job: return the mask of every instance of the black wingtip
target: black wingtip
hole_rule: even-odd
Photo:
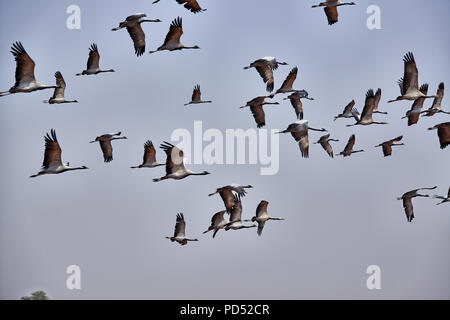
[[[414,56],[412,52],[409,52],[405,54],[403,60],[406,63],[414,63],[415,61]]]
[[[171,25],[174,27],[178,27],[182,28],[182,18],[180,17],[178,17],[172,21]]]

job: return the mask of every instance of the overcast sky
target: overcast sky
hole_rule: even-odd
[[[19,40],[36,63],[35,77],[44,84],[54,84],[54,71],[61,71],[67,83],[66,98],[79,100],[79,104],[51,105],[41,103],[52,95],[51,90],[0,97],[0,288],[0,298],[15,299],[42,289],[53,299],[261,299],[348,298],[375,299],[408,298],[450,298],[450,204],[436,206],[437,199],[414,198],[415,220],[408,224],[398,196],[414,188],[438,185],[430,194],[446,194],[450,183],[450,149],[440,150],[436,132],[425,129],[449,119],[445,113],[422,119],[411,128],[401,118],[412,102],[385,103],[400,94],[396,82],[403,74],[403,54],[413,51],[419,71],[419,83],[429,82],[429,94],[433,94],[442,80],[449,88],[449,1],[357,1],[358,5],[339,7],[339,22],[329,27],[322,8],[312,9],[317,0],[262,0],[198,1],[207,11],[194,15],[172,0],[152,5],[150,1],[0,1],[1,66],[0,91],[8,90],[14,83],[15,63],[9,49],[12,43]],[[142,161],[143,143],[150,138],[156,146],[170,138],[174,130],[184,128],[193,133],[194,120],[201,120],[204,129],[256,128],[250,110],[238,107],[256,96],[266,94],[265,86],[255,69],[243,70],[252,60],[271,55],[290,64],[275,71],[275,88],[279,87],[293,65],[299,67],[295,88],[307,89],[315,101],[304,101],[305,117],[312,127],[327,128],[340,142],[332,144],[336,153],[341,151],[352,132],[356,134],[355,148],[367,150],[347,158],[330,159],[318,144],[310,146],[310,159],[301,158],[298,147],[290,135],[280,135],[280,168],[277,175],[260,176],[260,165],[189,165],[195,171],[209,170],[212,175],[153,183],[151,179],[164,175],[164,168],[129,169]],[[210,234],[203,235],[213,213],[224,209],[221,198],[206,196],[217,188],[232,183],[254,185],[243,200],[243,218],[251,218],[260,200],[269,200],[268,213],[287,220],[267,222],[262,237],[257,237],[255,229],[219,232],[213,241]],[[379,108],[390,115],[375,114],[376,121],[389,121],[389,125],[346,128],[351,119],[332,120],[352,98],[361,112],[367,89],[380,87],[384,91]],[[44,148],[43,135],[54,127],[63,151],[62,158],[73,166],[86,165],[91,169],[29,179],[41,166]],[[127,30],[109,31],[128,15],[144,11],[150,19],[160,18],[163,22],[143,24],[147,45],[145,55],[136,58]],[[201,46],[200,50],[147,54],[162,44],[171,21],[178,16],[183,17],[183,44]],[[289,102],[276,95],[281,106],[266,106],[266,129],[283,129],[296,118]],[[129,139],[114,141],[114,161],[104,164],[99,145],[87,143],[100,134],[120,131]],[[95,41],[101,55],[100,66],[117,72],[76,78],[74,74],[85,69],[89,46]],[[182,247],[163,238],[172,235],[176,213],[184,212],[187,236],[201,240]],[[81,290],[67,290],[65,272],[68,265],[81,266]],[[391,157],[384,158],[376,144],[403,134],[405,146],[395,148]],[[377,264],[381,269],[381,290],[366,289],[366,267]],[[73,3],[81,7],[81,30],[68,30],[66,8]],[[381,7],[381,30],[368,30],[366,8],[373,3]],[[197,83],[201,85],[203,98],[214,103],[184,107]],[[310,132],[310,142],[319,139],[321,132]],[[164,163],[164,153],[157,147],[157,160]],[[443,99],[443,108],[450,110],[448,95]],[[428,108],[433,100],[427,99],[424,106]]]

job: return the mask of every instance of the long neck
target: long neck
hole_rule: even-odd
[[[309,130],[318,131],[327,131],[323,129],[317,129],[309,127],[308,128]]]
[[[189,174],[192,175],[205,175],[209,173],[205,172],[195,172],[189,171]]]
[[[194,46],[184,46],[183,44],[182,48],[185,49],[198,49],[198,47]]]
[[[69,171],[76,170],[85,169],[85,167],[66,167],[65,171]]]
[[[127,139],[127,137],[115,137],[111,138],[111,140],[123,139]]]
[[[101,70],[97,72],[99,73],[110,72],[114,72],[114,70],[113,69],[110,69],[106,70]]]

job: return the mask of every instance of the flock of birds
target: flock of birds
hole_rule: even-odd
[[[294,110],[297,120],[277,134],[290,133],[300,148],[301,157],[309,158],[309,130],[323,132],[328,131],[323,128],[312,128],[304,117],[302,99],[313,100],[305,89],[300,90],[293,88],[299,68],[294,67],[289,73],[279,89],[272,93],[274,89],[274,72],[281,65],[289,65],[285,62],[279,62],[273,57],[265,57],[257,60],[244,67],[245,71],[254,67],[266,85],[266,90],[270,95],[259,96],[247,102],[242,108],[249,107],[258,128],[265,127],[266,121],[263,106],[281,103],[265,101],[279,94],[290,94],[282,100],[289,100]],[[283,220],[283,218],[273,218],[267,213],[268,201],[262,199],[256,210],[256,215],[249,220],[242,219],[242,204],[241,199],[252,186],[231,184],[217,189],[208,196],[217,194],[221,196],[226,210],[215,213],[211,219],[211,224],[205,232],[213,231],[213,239],[220,229],[233,230],[256,227],[256,224],[246,225],[242,222],[257,222],[257,234],[261,236],[265,223],[269,220]],[[428,84],[424,84],[419,87],[417,66],[413,54],[409,51],[404,57],[404,75],[398,82],[400,89],[400,96],[387,102],[407,100],[413,101],[411,109],[407,111],[403,118],[408,118],[408,126],[418,123],[420,116],[430,117],[438,113],[450,114],[440,108],[444,93],[444,83],[440,83],[436,95],[428,95]],[[17,93],[27,93],[47,89],[54,89],[53,96],[42,102],[52,104],[77,103],[77,100],[67,100],[64,95],[66,84],[61,72],[55,72],[56,85],[43,85],[36,80],[34,74],[35,64],[20,42],[12,44],[11,51],[16,61],[15,84],[8,91],[0,92],[0,97]],[[167,173],[162,177],[153,179],[154,182],[170,179],[180,180],[192,175],[208,175],[208,171],[194,172],[186,168],[183,161],[183,150],[165,141],[159,146],[166,154],[166,163],[159,163],[156,159],[156,151],[151,140],[147,140],[144,145],[143,163],[130,168],[153,168],[164,165]],[[335,116],[334,120],[341,118],[353,118],[356,122],[347,126],[380,124],[384,126],[387,122],[374,121],[373,114],[388,114],[377,109],[381,98],[381,88],[376,91],[369,89],[366,94],[364,106],[361,113],[356,109],[354,100],[348,103],[343,112]],[[58,174],[68,171],[88,169],[86,166],[72,167],[67,163],[63,163],[61,157],[61,149],[54,129],[45,135],[45,151],[41,170],[31,178],[47,174]],[[145,51],[145,34],[141,26],[142,22],[162,22],[158,19],[147,19],[145,14],[135,14],[128,17],[111,31],[126,28],[133,42],[136,56],[141,56]],[[199,49],[198,45],[186,46],[179,41],[183,33],[182,20],[179,16],[171,24],[163,44],[149,53],[166,50]],[[95,75],[108,72],[115,72],[114,69],[101,69],[99,64],[100,58],[98,47],[94,42],[89,49],[89,55],[86,69],[75,75]],[[128,139],[119,132],[111,134],[104,134],[95,138],[91,143],[99,142],[105,163],[113,160],[113,151],[111,140]],[[412,197],[430,197],[417,192],[421,190],[434,190],[437,186],[430,188],[419,188],[405,193],[397,200],[403,200],[403,206],[409,223],[414,217]],[[329,0],[312,7],[323,7],[330,25],[338,21],[337,6],[355,5],[354,2],[344,3],[337,0]],[[166,238],[184,245],[189,241],[199,241],[185,237],[185,222],[183,212],[176,215],[174,236]],[[450,145],[450,122],[444,122],[429,128],[437,130],[441,150]],[[381,147],[385,157],[392,155],[392,147],[404,145],[401,141],[404,136],[399,136],[381,143],[374,147]],[[340,140],[330,138],[330,134],[324,134],[313,144],[320,144],[330,157],[335,157],[331,143]],[[356,136],[352,134],[340,155],[346,157],[365,150],[354,150]],[[198,13],[207,10],[201,8],[196,0],[175,0],[193,13]],[[213,102],[201,99],[200,85],[195,85],[191,100],[184,105],[208,103]],[[426,98],[435,98],[429,110],[422,110]],[[438,204],[450,202],[450,188],[446,196],[433,196],[442,200]],[[229,214],[229,220],[224,219],[225,214]]]

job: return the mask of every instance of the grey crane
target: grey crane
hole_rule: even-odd
[[[356,3],[354,2],[342,2],[339,0],[328,0],[315,5],[313,5],[312,8],[320,7],[324,7],[324,11],[327,17],[328,23],[329,25],[333,25],[334,23],[338,22],[338,13],[337,8],[338,6],[351,5],[356,5]]]
[[[242,220],[242,208],[241,199],[236,195],[234,195],[234,200],[235,204],[232,209],[230,215],[229,221],[226,225],[225,223],[224,229],[227,231],[231,229],[234,230],[238,230],[248,228],[256,227],[256,225],[245,225],[241,222],[248,222],[251,220]]]
[[[184,7],[188,10],[195,14],[201,12],[206,11],[206,9],[202,9],[196,0],[176,0],[178,4],[184,4]],[[157,0],[153,1],[153,5],[157,3],[161,0]]]
[[[365,103],[361,116],[359,113],[354,107],[352,110],[352,114],[356,121],[354,124],[347,124],[346,126],[348,127],[358,125],[382,124],[389,124],[386,122],[378,122],[373,120],[373,111],[375,107],[375,97],[374,93],[372,89],[369,89],[366,94]]]
[[[192,239],[186,238],[185,231],[186,224],[185,222],[183,213],[178,213],[176,217],[176,222],[174,230],[174,236],[170,237],[166,237],[166,239],[168,239],[172,241],[172,242],[176,241],[177,242],[181,245],[185,245],[190,241],[198,241],[198,239]]]
[[[354,108],[355,102],[354,100],[351,100],[345,107],[342,113],[334,117],[334,121],[335,121],[339,118],[352,118],[354,117],[352,112]],[[358,111],[355,108],[356,112]]]
[[[244,70],[252,68],[255,68],[263,80],[266,85],[266,89],[268,92],[272,92],[274,88],[274,82],[273,71],[277,69],[279,65],[289,65],[285,62],[280,62],[274,57],[267,56],[256,60],[249,65],[243,68]]]
[[[403,58],[404,64],[404,73],[403,77],[397,82],[399,86],[401,95],[395,99],[387,101],[389,103],[404,100],[415,100],[420,97],[427,98],[433,98],[436,96],[429,96],[425,95],[419,90],[418,81],[418,71],[414,57],[412,52],[407,52]]]
[[[399,136],[390,140],[385,141],[380,144],[375,146],[376,147],[382,147],[382,149],[384,157],[391,156],[392,152],[392,146],[400,146],[405,144],[403,143],[395,143],[402,140],[403,136]]]
[[[343,155],[343,157],[351,156],[351,154],[360,152],[364,152],[364,150],[353,150],[353,147],[355,143],[355,134],[352,134],[349,139],[343,151],[338,154],[339,155]]]
[[[429,195],[425,195],[421,194],[418,193],[419,190],[432,190],[437,188],[437,186],[433,186],[435,187],[425,188],[420,188],[409,191],[405,193],[400,197],[397,197],[397,200],[402,200],[403,202],[403,206],[405,211],[406,217],[408,222],[412,222],[414,218],[414,214],[412,202],[412,198],[417,197],[430,197]]]
[[[298,144],[303,158],[309,158],[309,149],[308,130],[319,131],[328,131],[324,128],[316,129],[309,126],[308,120],[298,120],[295,122],[290,124],[284,131],[274,132],[278,134],[283,133],[291,133],[292,136]]]
[[[196,45],[192,46],[186,46],[181,43],[180,39],[183,33],[182,22],[182,18],[178,17],[172,21],[170,27],[163,44],[155,50],[148,52],[151,54],[160,51],[168,50],[169,51],[179,50],[186,49],[200,49],[200,47]]]
[[[268,96],[260,96],[253,99],[247,102],[244,106],[240,106],[240,108],[250,107],[253,116],[258,128],[264,127],[266,123],[265,120],[265,113],[263,107],[263,105],[277,105],[280,103],[278,102],[265,102],[266,97],[267,98],[271,98],[270,99],[274,97],[274,93]]]
[[[100,73],[111,72],[115,72],[115,70],[111,69],[104,70],[100,69],[99,64],[100,56],[97,45],[94,42],[89,49],[89,55],[87,63],[87,68],[80,73],[77,73],[76,76],[85,75],[95,75]]]
[[[321,136],[319,140],[316,142],[313,143],[316,144],[321,144],[322,147],[327,153],[332,159],[334,156],[331,144],[328,142],[332,141],[337,142],[340,140],[336,139],[332,139],[330,138],[330,134],[326,134],[326,135]]]
[[[186,106],[192,104],[213,103],[209,100],[201,100],[201,94],[200,85],[196,84],[198,85],[195,85],[193,90],[192,97],[190,102],[183,104]]]
[[[298,71],[298,67],[294,67],[289,73],[279,89],[275,92],[275,94],[282,93],[287,93],[296,91],[298,91],[293,88],[293,84],[297,76]]]
[[[64,79],[60,71],[57,71],[55,74],[56,84],[57,86],[54,91],[53,96],[48,99],[50,100],[43,100],[43,103],[55,104],[70,103],[78,103],[78,101],[76,100],[67,100],[64,95],[66,84]]]
[[[269,202],[265,200],[262,200],[258,205],[256,211],[256,215],[250,220],[253,222],[257,222],[258,224],[257,232],[258,236],[261,236],[263,229],[267,220],[286,220],[283,218],[277,218],[271,217],[268,213],[267,209]]]
[[[443,149],[447,147],[450,143],[450,122],[444,122],[446,123],[441,123],[429,128],[428,129],[428,130],[432,130],[436,129],[437,131],[438,136],[440,144],[440,148]]]
[[[184,154],[182,150],[170,143],[165,140],[160,146],[161,150],[162,148],[166,154],[166,165],[165,163],[166,171],[166,175],[162,177],[153,179],[154,182],[156,182],[168,179],[180,180],[192,175],[206,175],[211,174],[207,171],[199,172],[194,172],[185,168],[183,161]]]
[[[132,166],[129,168],[152,168],[160,166],[164,166],[166,164],[161,164],[157,162],[156,157],[156,151],[152,142],[153,141],[147,140],[144,144],[144,151],[143,160],[142,164],[141,164],[137,166]]]
[[[216,213],[212,216],[211,220],[211,224],[206,231],[203,232],[203,235],[204,234],[210,231],[214,230],[212,237],[214,238],[219,230],[224,228],[227,223],[226,219],[224,217],[225,212],[226,214],[226,210],[222,210],[222,211]]]
[[[145,41],[145,34],[142,28],[141,23],[146,22],[163,22],[159,19],[146,19],[147,15],[143,13],[139,13],[137,14],[128,16],[123,22],[120,22],[118,27],[110,29],[113,31],[116,31],[121,29],[126,28],[132,40],[134,45],[135,53],[137,56],[141,56],[145,51],[146,42]]]
[[[305,90],[298,90],[291,94],[287,97],[282,99],[285,100],[290,100],[292,107],[293,107],[297,117],[297,119],[302,120],[304,115],[303,110],[303,106],[301,100],[302,99],[314,100],[314,98],[307,96],[309,95],[307,91]]]
[[[224,203],[227,212],[230,213],[232,209],[235,204],[234,199],[234,193],[236,193],[237,194],[239,198],[245,196],[246,192],[245,188],[254,188],[250,185],[229,184],[231,185],[224,186],[216,189],[216,191],[212,193],[208,194],[208,196],[212,196],[218,193],[221,197]]]
[[[85,169],[89,168],[85,166],[75,167],[70,167],[68,162],[67,164],[62,163],[61,156],[62,151],[58,142],[55,130],[51,129],[50,135],[48,132],[44,137],[45,141],[45,147],[44,158],[41,171],[36,174],[29,176],[32,178],[42,175],[47,174],[57,174],[68,171],[78,170]]]
[[[99,142],[103,155],[104,161],[105,162],[107,163],[112,161],[113,159],[113,153],[112,155],[113,149],[111,143],[112,140],[124,139],[128,139],[124,136],[120,136],[122,132],[117,132],[119,133],[105,134],[96,137],[95,140],[89,142],[92,143]]]
[[[436,97],[434,98],[432,106],[427,110],[423,111],[424,115],[422,116],[432,116],[438,113],[450,114],[450,112],[449,112],[442,110],[441,105],[442,100],[444,95],[444,84],[445,83],[441,82],[438,87],[436,95]]]
[[[416,124],[419,120],[419,119],[425,98],[421,97],[420,97],[415,100],[414,101],[412,105],[410,110],[407,111],[405,115],[402,119],[407,118],[408,118],[408,126],[410,126]],[[424,95],[426,95],[428,91],[428,84],[426,83],[421,85],[420,90]]]
[[[55,88],[58,86],[44,85],[36,81],[34,72],[35,68],[35,63],[28,54],[21,43],[22,42],[14,42],[11,48],[11,52],[14,57],[16,62],[15,79],[15,84],[8,91],[0,92],[0,97],[12,94],[19,93],[28,93],[40,90]]]

